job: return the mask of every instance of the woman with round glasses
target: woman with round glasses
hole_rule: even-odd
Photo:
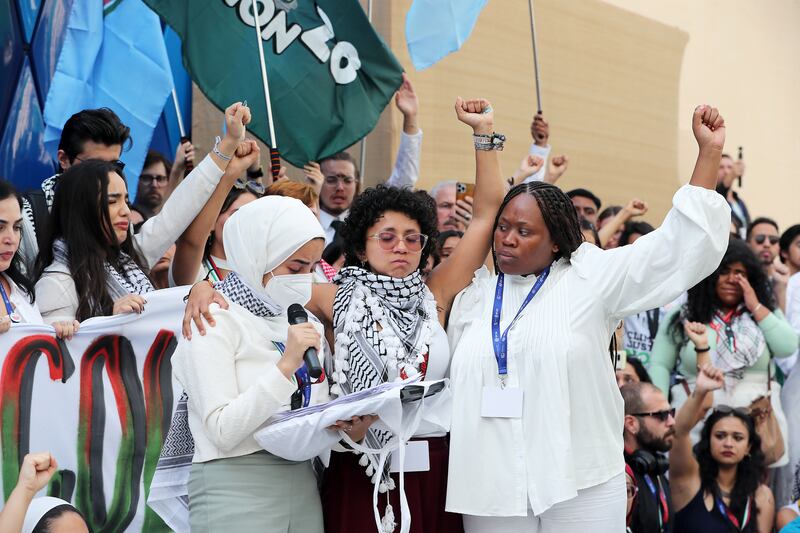
[[[749,406],[753,400],[772,391],[770,395],[772,405],[785,440],[788,435],[787,425],[780,399],[780,386],[772,377],[772,357],[787,357],[794,353],[798,345],[798,336],[775,303],[764,269],[748,245],[739,240],[730,240],[726,253],[715,272],[689,290],[686,304],[675,310],[663,320],[653,346],[650,373],[653,382],[667,394],[671,373],[677,364],[677,372],[686,380],[672,387],[672,402],[678,407],[694,387],[696,368],[709,362],[724,372],[726,387],[714,394],[715,402],[741,407]],[[772,458],[776,467],[789,461],[786,454],[783,458]]]
[[[736,408],[719,404],[704,422],[699,442],[692,447],[690,435],[692,428],[702,420],[711,404],[711,394],[724,386],[725,378],[721,370],[705,364],[698,373],[694,392],[682,406],[676,417],[674,442],[670,453],[669,475],[673,507],[676,511],[674,531],[684,533],[727,533],[732,531],[758,533],[772,533],[775,508],[772,492],[762,483],[765,473],[764,455],[761,450],[761,441],[755,429],[754,421],[745,408]]]
[[[473,128],[476,158],[475,205],[472,222],[448,261],[437,266],[424,281],[420,273],[434,247],[438,229],[433,199],[424,192],[381,186],[366,190],[355,199],[341,232],[345,250],[345,266],[331,284],[317,284],[307,308],[324,322],[334,341],[336,358],[328,365],[333,394],[350,394],[389,381],[417,377],[433,380],[447,376],[451,355],[445,327],[455,295],[467,285],[488,254],[493,221],[505,189],[496,150],[502,147],[502,136],[493,133],[493,112],[487,100],[458,100],[455,106],[458,119]],[[393,509],[401,509],[397,490],[393,490],[397,477],[386,472],[377,472],[378,458],[344,451],[333,454],[321,488],[326,532],[374,531],[376,526],[371,508],[374,483],[380,487],[379,503],[387,531],[394,519]],[[423,425],[414,439],[420,442],[414,445],[423,470],[405,474],[405,490],[412,517],[412,531],[461,532],[461,517],[444,511],[446,490],[448,445],[444,431]],[[192,334],[188,326],[192,317],[202,333],[200,313],[209,320],[205,310],[211,296],[201,283],[193,293],[184,323],[184,334]],[[344,429],[355,442],[363,440],[370,449],[384,448],[390,435],[358,423]]]

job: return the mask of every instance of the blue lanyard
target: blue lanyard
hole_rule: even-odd
[[[501,336],[500,329],[500,321],[502,310],[504,279],[504,274],[500,273],[497,280],[492,318],[492,339],[494,351],[498,367],[498,372],[502,381],[507,374],[507,338],[510,330],[519,318],[523,311],[538,292],[547,278],[550,272],[550,265],[540,274],[514,318]]]
[[[302,407],[306,407],[310,404],[312,380],[311,381],[305,362],[295,373],[298,382],[298,387],[302,390],[303,398]],[[273,343],[281,354],[283,356],[285,349],[285,344],[273,341]]]
[[[7,293],[1,281],[0,283],[0,295],[3,301],[10,321],[16,323],[20,321],[19,316],[15,312],[13,307],[10,301]]]

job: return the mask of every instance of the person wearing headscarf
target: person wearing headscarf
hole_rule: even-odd
[[[216,286],[229,302],[228,309],[211,307],[217,326],[204,334],[181,340],[172,361],[174,374],[188,396],[188,423],[194,442],[194,457],[188,480],[189,524],[193,532],[217,531],[322,532],[322,510],[311,462],[291,462],[262,450],[252,435],[276,412],[327,401],[328,385],[323,376],[317,384],[302,377],[303,353],[310,347],[320,348],[322,327],[309,323],[289,326],[285,311],[293,303],[305,305],[311,297],[313,267],[319,260],[324,246],[324,233],[314,214],[297,199],[267,196],[242,207],[227,222],[223,231],[230,274]]]
[[[16,486],[7,497],[0,515],[0,532],[45,533],[67,531],[74,533],[88,533],[89,529],[86,520],[80,512],[68,502],[62,499],[53,497],[34,497],[47,486],[54,474],[58,469],[58,461],[48,452],[37,452],[25,455],[19,467],[19,473]]]

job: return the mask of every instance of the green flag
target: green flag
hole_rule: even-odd
[[[299,167],[311,160],[318,160],[349,147],[371,131],[383,110],[402,81],[402,67],[373,29],[357,0],[144,0],[182,37],[184,65],[203,93],[221,110],[234,102],[247,100],[254,118],[248,128],[264,142],[271,144],[259,61],[253,4],[258,7],[278,150],[286,160]]]

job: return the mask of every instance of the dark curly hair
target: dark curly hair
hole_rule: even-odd
[[[747,244],[741,240],[731,239],[729,243],[727,250],[719,266],[715,272],[690,289],[687,294],[687,301],[682,308],[681,312],[674,315],[671,320],[668,331],[672,334],[677,343],[681,343],[686,341],[682,323],[685,320],[707,324],[711,322],[715,312],[722,306],[715,288],[721,272],[727,269],[734,263],[741,262],[746,269],[748,281],[753,288],[760,302],[771,311],[775,309],[775,302],[768,278],[760,262]]]
[[[367,189],[357,196],[352,204],[348,215],[341,229],[341,236],[344,242],[345,266],[363,266],[358,254],[363,254],[366,248],[367,230],[377,222],[382,215],[388,211],[400,212],[420,224],[420,232],[429,237],[421,253],[418,269],[424,267],[428,258],[435,248],[438,235],[436,209],[435,201],[425,191],[412,191],[408,189],[379,185]]]
[[[508,192],[499,208],[494,222],[493,233],[497,230],[499,219],[507,205],[516,197],[522,194],[527,194],[533,197],[536,201],[553,242],[557,245],[559,250],[555,256],[556,261],[562,257],[569,259],[574,251],[583,243],[584,239],[577,214],[569,196],[556,186],[542,182],[527,182],[515,186]],[[493,245],[492,254],[496,271],[500,271],[497,263]]]
[[[718,463],[714,460],[711,454],[711,436],[714,426],[723,418],[732,416],[741,420],[747,429],[750,448],[749,454],[737,465],[736,481],[731,494],[729,507],[735,515],[741,517],[749,497],[753,496],[761,483],[766,469],[765,456],[761,448],[761,440],[755,429],[755,424],[752,417],[735,411],[727,412],[713,411],[707,419],[702,429],[700,439],[693,447],[693,452],[698,464],[702,490],[719,497],[719,491],[716,480],[719,469]],[[752,514],[754,518],[758,510],[754,508]],[[752,519],[751,524],[756,522]]]

